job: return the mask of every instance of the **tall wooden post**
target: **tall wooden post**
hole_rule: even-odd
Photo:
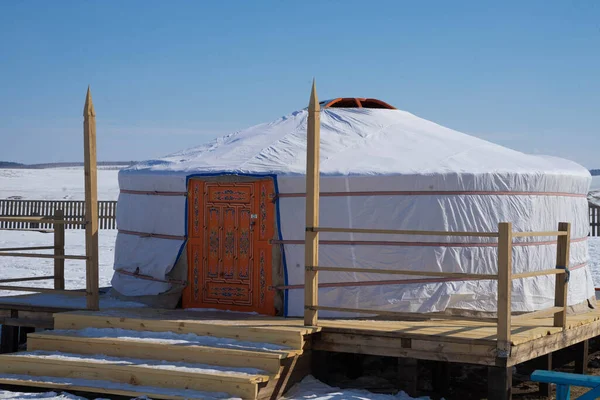
[[[512,277],[512,243],[513,239],[512,232],[512,223],[500,223],[498,227],[499,238],[498,241],[498,296],[497,315],[498,319],[497,332],[497,343],[498,357],[506,358],[510,356],[511,340],[511,299]]]
[[[54,231],[54,255],[59,256],[64,256],[65,252],[65,223],[59,223],[53,225]],[[65,290],[65,285],[64,268],[65,262],[64,258],[54,258],[54,288],[56,289]],[[64,220],[64,212],[61,208],[54,211],[54,220]]]
[[[319,187],[320,135],[320,107],[316,91],[316,84],[314,79],[308,109],[307,136],[307,158],[306,181],[306,221],[305,244],[305,301],[304,324],[308,326],[316,326],[318,321],[318,312],[315,308],[318,304],[318,272],[313,268],[318,266],[319,234],[316,230],[319,224]]]
[[[567,306],[568,282],[569,267],[570,239],[571,223],[561,222],[558,227],[559,232],[566,232],[566,235],[558,236],[557,245],[557,257],[556,268],[564,269],[566,273],[556,275],[555,292],[555,306],[564,308],[562,311],[554,315],[554,326],[566,328]]]
[[[93,106],[90,88],[88,87],[84,109],[84,163],[85,185],[85,220],[86,242],[86,292],[87,308],[93,310],[99,310],[99,271],[98,248],[98,207],[97,182],[96,128],[95,111]]]

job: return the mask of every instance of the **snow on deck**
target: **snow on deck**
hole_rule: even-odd
[[[264,371],[256,368],[240,367],[225,367],[206,364],[169,361],[131,358],[125,357],[113,357],[100,354],[96,355],[84,355],[72,353],[54,352],[38,350],[38,351],[13,353],[10,357],[21,357],[25,358],[32,357],[49,360],[86,362],[94,364],[107,364],[125,366],[134,366],[157,369],[191,373],[195,373],[213,375],[232,375],[251,378],[254,375],[269,375]]]
[[[28,375],[6,374],[0,374],[0,379],[9,379],[17,381],[44,382],[50,384],[70,385],[84,387],[129,391],[148,394],[148,395],[157,394],[179,396],[186,398],[199,398],[205,400],[221,399],[234,400],[241,400],[226,393],[216,392],[207,392],[188,389],[178,389],[142,386],[114,382],[102,380],[95,380],[76,378],[63,378],[40,376],[33,377]],[[56,392],[38,393],[19,393],[4,391],[0,391],[0,399],[65,399],[76,400],[85,398],[65,394],[57,395]]]
[[[74,335],[89,338],[112,338],[116,339],[140,342],[179,345],[192,345],[240,350],[259,351],[268,351],[289,350],[290,347],[275,344],[244,341],[234,339],[209,336],[202,336],[191,333],[186,334],[182,334],[171,332],[161,332],[139,331],[129,330],[117,328],[86,328],[79,330],[54,330],[52,334],[61,335],[59,334]]]

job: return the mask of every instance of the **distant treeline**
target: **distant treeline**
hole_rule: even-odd
[[[85,163],[81,162],[50,163],[38,164],[24,164],[12,162],[0,161],[0,168],[21,169],[41,169],[50,168],[73,167],[83,167]],[[133,161],[123,161],[119,162],[107,161],[101,161],[97,162],[97,166],[128,166],[136,163]]]
[[[600,169],[591,169],[590,172],[592,176],[596,176],[600,175]]]

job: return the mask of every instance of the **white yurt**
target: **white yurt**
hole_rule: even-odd
[[[158,159],[140,163],[119,172],[118,228],[112,284],[115,295],[154,306],[233,310],[273,315],[302,316],[304,311],[304,277],[305,189],[307,110],[303,110],[214,140],[206,144]],[[588,265],[588,194],[591,178],[586,168],[565,159],[521,153],[438,125],[374,99],[342,98],[321,102],[321,178],[320,225],[330,227],[495,232],[499,222],[512,222],[514,231],[554,231],[560,221],[572,222],[568,305],[577,310],[593,307],[594,289]],[[496,274],[497,270],[497,238],[320,233],[320,265],[363,268]],[[496,312],[497,282],[349,272],[320,273],[319,306],[411,312]],[[556,237],[514,238],[513,273],[555,268],[556,262]],[[537,310],[554,306],[554,275],[514,280],[511,305],[514,312]],[[350,316],[345,313],[320,312],[320,316]]]

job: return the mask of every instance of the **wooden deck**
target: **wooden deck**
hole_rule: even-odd
[[[357,319],[319,319],[318,327],[305,327],[302,319],[274,317],[230,312],[182,310],[166,310],[147,308],[119,308],[105,307],[98,311],[59,310],[53,317],[53,328],[58,329],[78,330],[88,328],[119,328],[137,331],[185,333],[283,345],[294,349],[363,354],[479,365],[490,367],[490,399],[510,399],[511,367],[518,364],[549,354],[600,335],[600,309],[599,304],[596,309],[580,314],[568,315],[565,329],[554,327],[552,318],[525,319],[513,316],[509,356],[503,357],[497,353],[496,324],[489,322],[457,319],[453,320],[440,319],[400,321]],[[149,350],[140,344],[135,350],[131,346],[118,343],[113,339],[96,339],[81,345],[82,339],[68,337],[57,331],[58,338],[49,333],[42,338],[32,336],[31,349],[39,348],[81,352],[92,342],[108,350],[107,343],[115,348],[114,354],[119,355],[125,347],[133,355],[169,352],[167,348]],[[0,314],[12,307],[24,307],[17,313],[27,315],[44,299],[39,295],[24,295],[5,299],[0,305]],[[180,358],[187,358],[187,353],[172,352]],[[17,320],[5,316],[4,323],[11,323]],[[38,312],[50,313],[49,309],[37,308]],[[201,360],[200,352],[194,356]],[[72,303],[75,309],[79,303]]]

